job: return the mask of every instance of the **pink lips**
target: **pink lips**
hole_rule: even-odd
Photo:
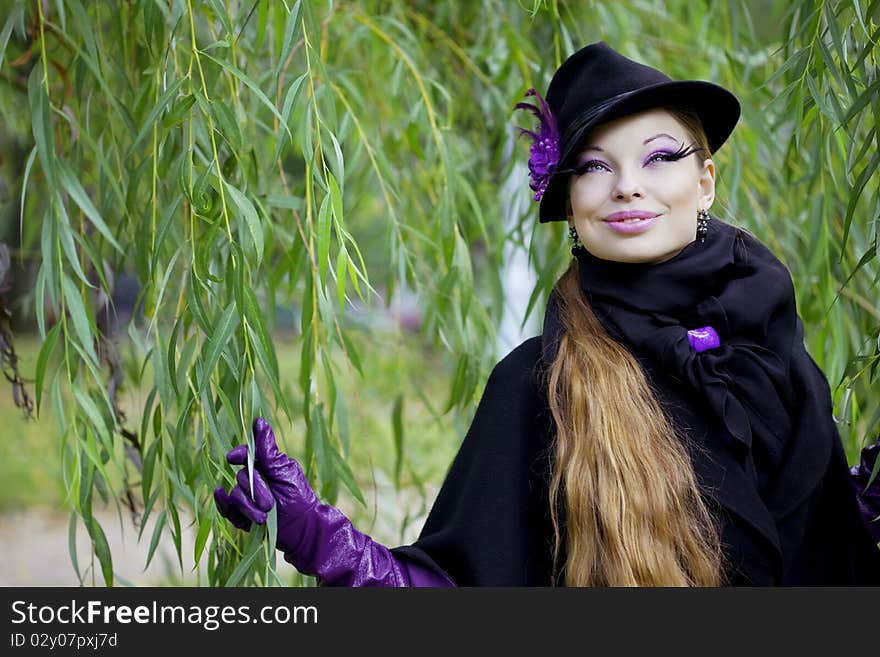
[[[624,211],[616,212],[606,217],[603,221],[608,227],[617,232],[630,234],[644,231],[654,223],[659,215],[656,213],[635,210]],[[637,219],[640,221],[623,221],[626,219]]]

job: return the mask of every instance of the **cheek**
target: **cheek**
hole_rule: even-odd
[[[694,212],[699,202],[699,185],[692,175],[673,175],[662,178],[658,177],[653,181],[649,192],[663,205],[667,206],[673,214]]]
[[[687,196],[696,196],[699,190],[699,178],[691,171],[686,170],[681,166],[679,169],[662,179],[658,181],[658,187],[666,189],[670,195]]]
[[[600,206],[608,197],[609,191],[605,186],[598,182],[591,182],[588,184],[582,181],[573,184],[570,188],[570,197],[572,212],[576,215],[591,212]]]

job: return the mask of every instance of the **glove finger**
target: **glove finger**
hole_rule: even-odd
[[[233,507],[230,515],[228,519],[235,527],[244,531],[250,531],[252,522],[241,513],[237,508]]]
[[[279,453],[273,429],[266,419],[261,416],[255,419],[253,425],[253,432],[255,448],[255,461],[264,464],[270,464],[277,457]]]
[[[229,515],[225,517],[233,526],[244,531],[249,531],[252,524],[251,520],[244,516],[234,505],[230,510]]]
[[[237,508],[231,498],[222,487],[218,487],[214,492],[215,503],[220,514],[229,521],[236,527],[245,531],[249,531],[251,526],[251,521],[246,518]]]
[[[229,518],[231,506],[230,497],[222,486],[215,488],[214,495],[215,504],[220,514],[225,518]]]
[[[226,454],[226,459],[228,463],[235,465],[247,465],[247,460],[248,446],[244,444],[235,447]]]
[[[269,487],[259,472],[255,469],[253,475],[253,486],[254,488],[253,501],[256,507],[261,511],[268,512],[274,506],[274,497]],[[250,484],[247,469],[243,467],[237,474],[238,486],[247,493],[250,489]]]
[[[266,519],[266,513],[259,509],[249,498],[242,488],[236,486],[232,491],[230,496],[232,501],[240,512],[249,519],[254,522],[261,525],[265,523]]]

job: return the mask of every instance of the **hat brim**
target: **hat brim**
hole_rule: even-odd
[[[569,167],[573,159],[579,154],[584,140],[589,132],[600,124],[638,112],[662,106],[681,107],[694,111],[699,117],[705,132],[711,153],[716,152],[731,134],[741,115],[740,103],[732,93],[723,87],[707,81],[686,80],[665,82],[643,87],[630,93],[622,94],[599,111],[575,123],[570,135],[564,135],[560,160],[557,168],[563,170]],[[567,212],[568,174],[551,177],[540,203],[539,219],[540,223],[567,220]]]

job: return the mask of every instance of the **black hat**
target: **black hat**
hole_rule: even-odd
[[[559,139],[558,147],[559,161],[552,171],[565,171],[577,155],[588,132],[599,124],[637,112],[661,106],[679,107],[692,110],[698,115],[707,136],[710,152],[714,153],[730,135],[739,119],[741,111],[737,98],[728,90],[711,82],[698,80],[673,80],[662,72],[626,58],[601,41],[586,46],[570,56],[555,73],[548,87],[545,110],[549,107]],[[540,198],[540,223],[566,219],[567,175],[551,175]]]

